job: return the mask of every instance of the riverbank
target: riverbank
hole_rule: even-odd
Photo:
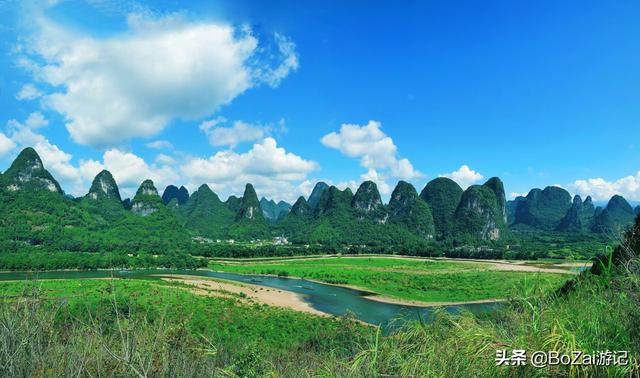
[[[510,263],[502,260],[484,261],[457,259],[448,259],[414,258],[401,256],[385,257],[364,257],[349,256],[345,257],[316,258],[257,262],[212,263],[208,266],[214,271],[230,273],[294,278],[357,290],[366,293],[367,298],[375,301],[410,306],[430,307],[453,304],[468,304],[498,301],[516,295],[528,285],[533,285],[552,290],[560,286],[577,272],[556,267],[545,267]]]
[[[216,297],[233,297],[247,304],[255,304],[255,303],[278,307],[291,309],[297,311],[320,316],[331,316],[331,315],[315,309],[304,300],[303,296],[289,291],[276,289],[263,286],[243,283],[227,280],[215,278],[197,277],[185,275],[153,275],[160,278],[165,282],[182,284],[192,286],[186,289],[196,295]]]

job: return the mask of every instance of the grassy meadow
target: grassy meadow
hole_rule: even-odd
[[[213,262],[208,265],[213,270],[245,274],[273,275],[299,277],[334,284],[355,286],[397,300],[428,302],[459,302],[512,297],[528,286],[536,285],[546,289],[556,289],[573,276],[567,274],[535,272],[501,271],[493,269],[490,264],[474,262],[438,261],[428,260],[376,257],[332,257],[303,259],[245,262],[241,263]]]

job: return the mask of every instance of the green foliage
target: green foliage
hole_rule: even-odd
[[[345,257],[343,258],[326,258],[279,261],[254,262],[239,264],[211,263],[210,267],[214,270],[246,274],[261,274],[284,275],[316,280],[334,284],[343,284],[354,285],[387,296],[399,299],[432,302],[468,301],[498,298],[504,298],[511,288],[519,285],[526,280],[539,282],[546,288],[554,289],[560,287],[570,276],[561,274],[499,271],[493,270],[491,264],[453,262],[447,261],[430,261],[394,258],[370,257]]]
[[[179,207],[177,212],[185,227],[185,228],[198,235],[214,239],[229,239],[229,229],[235,218],[235,213],[224,203],[219,198],[205,183],[197,189],[197,191],[192,194],[187,203]]]
[[[228,376],[256,377],[273,374],[289,376],[303,368],[317,365],[318,361],[334,358],[347,359],[370,330],[352,321],[338,321],[330,318],[314,316],[275,307],[247,304],[239,298],[195,296],[186,285],[173,287],[160,281],[126,280],[55,280],[32,282],[7,282],[0,284],[0,325],[3,331],[0,335],[0,364],[4,376],[65,376],[69,375],[118,377],[141,376],[169,376],[173,377]]]
[[[268,200],[263,197],[260,201],[260,206],[262,210],[265,217],[269,222],[274,223],[283,218],[290,210],[292,206],[284,201],[280,201],[277,203],[273,200]]]
[[[414,187],[410,184],[404,181],[400,181],[392,193],[388,208],[389,218],[390,222],[398,223],[403,225],[418,235],[427,238],[433,238],[435,231],[433,217],[430,208],[424,201],[420,199]]]
[[[553,186],[548,186],[544,190],[536,189],[532,189],[528,194],[523,202],[521,202],[515,211],[515,217],[514,224],[535,227],[545,230],[553,230],[557,227],[571,206],[571,196],[565,189]]]
[[[503,210],[502,203],[496,196],[495,192],[488,185],[473,185],[468,188],[464,192],[455,213],[456,225],[456,230],[455,234],[459,237],[469,236],[473,239],[490,240],[496,240],[503,236],[506,230],[506,227]]]
[[[437,236],[441,239],[451,237],[455,232],[454,214],[462,196],[463,192],[459,185],[449,178],[441,177],[430,181],[420,193],[420,197],[429,204],[433,215],[434,223]]]
[[[632,224],[635,217],[635,213],[633,209],[625,199],[618,195],[614,195],[607,204],[606,208],[595,215],[591,229],[595,232],[606,233],[612,233],[617,234],[628,226]]]
[[[165,205],[167,205],[174,199],[177,201],[178,205],[184,205],[188,201],[189,197],[189,193],[187,189],[183,186],[179,188],[173,185],[168,185],[165,189],[162,195],[162,200]]]
[[[351,201],[351,206],[358,219],[368,219],[380,222],[386,221],[387,213],[381,198],[376,184],[371,181],[365,181],[359,187]]]
[[[12,191],[19,190],[45,190],[53,192],[62,193],[62,190],[59,184],[53,177],[44,167],[42,161],[39,156],[33,148],[29,147],[21,151],[17,158],[13,162],[1,178],[0,184],[4,189]]]

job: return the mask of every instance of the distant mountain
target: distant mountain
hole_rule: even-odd
[[[103,170],[95,176],[88,194],[81,199],[81,205],[91,213],[102,218],[107,222],[111,222],[116,221],[125,216],[125,208],[122,201],[117,184],[109,171]]]
[[[515,216],[517,208],[524,202],[527,200],[524,196],[518,196],[512,200],[506,202],[507,224],[510,225],[514,223],[515,221]]]
[[[219,199],[219,197],[210,189],[208,185],[203,184],[193,193],[185,204],[179,207],[178,213],[183,221],[186,228],[193,231],[196,235],[219,239],[224,239],[228,238],[229,228],[234,221],[235,217],[235,212]]]
[[[257,195],[254,188],[252,184],[246,184],[245,189],[240,205],[236,219],[257,220],[263,220],[264,218]]]
[[[503,182],[497,177],[491,177],[484,185],[488,187],[493,191],[496,196],[497,201],[499,210],[505,224],[507,223],[506,202],[506,197]]]
[[[423,251],[438,245],[484,245],[488,242],[504,240],[510,226],[514,232],[508,237],[518,238],[518,232],[562,232],[578,234],[620,232],[638,215],[640,207],[633,208],[622,196],[615,196],[603,207],[595,209],[591,197],[582,200],[578,195],[573,198],[562,188],[533,189],[525,196],[506,202],[503,182],[495,176],[483,184],[471,186],[464,191],[449,178],[438,178],[429,182],[419,195],[411,184],[400,180],[386,206],[382,200],[376,184],[371,181],[363,181],[354,195],[350,189],[341,190],[320,181],[307,200],[302,196],[292,205],[263,198],[259,201],[254,187],[247,183],[242,197],[230,196],[225,203],[205,184],[190,196],[186,188],[169,185],[160,198],[152,180],[144,180],[133,199],[122,200],[118,187],[111,173],[105,170],[96,175],[86,196],[75,198],[66,196],[55,179],[45,168],[35,150],[26,148],[0,177],[0,249],[10,251],[34,247],[50,250],[89,252],[100,251],[152,254],[175,250],[185,251],[195,247],[191,237],[202,236],[210,239],[261,240],[282,235],[297,243],[359,248],[363,245],[380,247],[398,245]],[[598,238],[597,234],[589,234],[589,238]]]
[[[376,184],[371,181],[365,181],[359,187],[351,201],[351,207],[355,210],[357,218],[360,220],[366,219],[370,219],[380,223],[385,223],[388,217],[387,213]]]
[[[107,170],[103,170],[95,176],[89,191],[86,197],[92,200],[105,200],[116,201],[120,204],[122,201],[118,187],[111,173]]]
[[[152,180],[146,179],[148,180],[143,181],[136,193],[132,201],[132,206],[131,211],[138,215],[147,216],[159,210],[164,205]]]
[[[434,223],[430,208],[419,196],[414,186],[404,181],[400,181],[392,193],[388,207],[389,219],[390,222],[404,225],[411,231],[422,237],[430,239],[434,237],[435,231]]]
[[[327,190],[323,191],[321,196],[316,205],[312,207],[316,216],[321,216],[325,214],[338,213],[351,213],[351,202],[353,195],[351,189],[347,188],[343,191],[334,186],[330,186]]]
[[[622,196],[614,195],[609,201],[605,209],[598,211],[594,217],[593,223],[591,227],[592,231],[600,233],[617,232],[623,230],[628,226],[632,224],[635,218],[635,214],[634,210]]]
[[[323,182],[318,182],[315,186],[312,192],[307,201],[310,207],[313,209],[316,207],[322,196],[324,192],[328,190],[330,186]]]
[[[235,221],[230,228],[230,237],[241,240],[244,239],[265,238],[269,236],[270,232],[268,224],[262,212],[258,198],[254,188],[252,184],[246,184],[244,193],[240,201],[239,208],[236,213],[235,217]]]
[[[589,195],[583,202],[580,196],[575,195],[571,206],[567,211],[567,212],[560,222],[556,229],[559,231],[576,232],[582,232],[592,222],[595,211],[591,197]]]
[[[262,210],[264,217],[272,223],[277,221],[283,218],[285,214],[289,212],[292,206],[288,203],[283,201],[276,202],[272,200],[267,200],[266,198],[262,197],[260,201],[260,206]]]
[[[503,237],[507,229],[505,220],[506,216],[505,210],[506,206],[503,196],[496,195],[495,187],[502,187],[502,183],[497,178],[493,178],[482,185],[473,185],[469,187],[464,191],[459,204],[455,211],[456,235],[471,237],[472,239],[489,240],[498,240]]]
[[[462,188],[452,180],[444,177],[440,177],[429,182],[419,195],[429,206],[432,213],[435,226],[436,235],[440,238],[446,238],[453,234],[455,225],[454,218],[454,214],[460,202],[463,192]]]
[[[189,197],[189,193],[187,189],[183,186],[179,188],[173,185],[168,185],[165,189],[162,196],[162,200],[165,205],[168,205],[171,200],[175,198],[177,201],[178,205],[184,205],[188,201]]]
[[[557,228],[569,209],[572,205],[572,200],[570,194],[563,188],[553,186],[549,186],[542,190],[536,188],[531,190],[525,198],[525,201],[521,202],[515,211],[515,216],[514,225],[523,225],[548,230],[552,230]]]
[[[105,267],[123,263],[124,259],[117,256],[149,251],[158,254],[172,253],[174,257],[179,255],[186,256],[186,250],[189,246],[185,231],[168,210],[143,217],[138,216],[124,209],[117,186],[110,173],[106,171],[100,172],[94,179],[88,194],[80,199],[73,200],[61,195],[61,191],[54,178],[45,170],[39,157],[34,150],[28,148],[2,177],[3,183],[0,191],[5,191],[4,184],[17,185],[17,190],[9,189],[0,197],[0,247],[4,251],[20,251],[55,253],[59,251],[85,253],[83,258],[87,258],[86,252],[105,253],[113,254],[108,258],[100,258],[100,264]],[[148,209],[146,195],[150,194],[144,185],[136,202],[141,209]],[[155,204],[164,208],[158,196]]]
[[[305,242],[308,240],[308,235],[311,225],[314,220],[313,211],[304,197],[300,196],[296,201],[289,212],[283,215],[282,219],[277,223],[276,227],[278,234],[285,234],[296,241]]]
[[[13,162],[9,168],[2,176],[2,186],[8,191],[31,190],[48,190],[48,191],[62,194],[63,192],[59,184],[53,177],[44,167],[42,161],[36,151],[32,148],[28,147],[21,151],[17,158]]]
[[[292,207],[290,213],[295,215],[298,216],[309,216],[313,213],[312,212],[311,208],[305,198],[301,196],[297,200]]]
[[[242,202],[242,198],[233,195],[229,197],[228,198],[226,202],[225,200],[225,203],[228,207],[229,209],[235,213],[236,213],[240,210]]]

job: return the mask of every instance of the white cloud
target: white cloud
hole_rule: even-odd
[[[415,170],[410,161],[405,158],[399,159],[397,148],[392,139],[382,131],[380,122],[371,120],[365,125],[343,124],[338,132],[329,133],[321,138],[321,143],[327,147],[338,150],[346,156],[360,159],[360,165],[367,169],[367,172],[360,177],[364,180],[371,180],[377,183],[381,194],[387,194],[392,191],[386,180],[392,178],[410,180],[423,176],[421,172]]]
[[[512,192],[509,195],[509,199],[514,199],[519,196],[526,197],[528,193],[524,193]]]
[[[46,126],[49,122],[43,117],[41,113],[36,112],[30,114],[25,122],[20,122],[14,119],[10,120],[7,124],[10,139],[13,144],[21,149],[28,147],[33,147],[39,154],[45,166],[63,186],[63,189],[75,195],[83,189],[85,179],[92,178],[95,173],[89,171],[89,165],[81,169],[71,165],[72,155],[65,152],[56,145],[51,143],[45,136],[36,132],[37,129]]]
[[[230,150],[218,152],[207,159],[194,158],[186,162],[181,168],[183,174],[190,182],[190,187],[195,187],[204,182],[208,183],[211,187],[222,195],[241,194],[246,183],[253,183],[260,196],[264,195],[278,199],[295,200],[304,187],[304,181],[309,173],[319,168],[316,162],[306,160],[277,146],[275,139],[269,137],[258,143],[254,144],[251,150],[245,153],[237,153]]]
[[[161,164],[170,165],[175,164],[175,162],[176,162],[174,158],[168,155],[164,154],[158,154],[155,159],[156,162]]]
[[[459,184],[464,190],[471,185],[476,183],[485,177],[481,174],[471,169],[466,165],[462,165],[458,170],[448,173],[444,174],[440,174],[439,177],[447,177],[453,180]]]
[[[57,88],[54,93],[43,95],[43,105],[64,115],[67,129],[75,142],[100,148],[114,146],[120,141],[135,137],[148,137],[158,134],[173,119],[195,120],[210,115],[248,89],[263,83],[274,86],[298,66],[294,43],[279,34],[274,37],[278,51],[268,51],[247,28],[237,29],[227,24],[208,22],[188,22],[175,15],[154,19],[139,15],[130,15],[128,32],[106,38],[98,38],[66,29],[43,16],[35,17],[37,30],[25,46],[29,54],[18,59],[18,63],[39,80]],[[262,56],[270,57],[266,62]]]
[[[149,148],[156,149],[164,149],[169,150],[173,149],[173,145],[169,141],[163,140],[158,140],[144,144]]]
[[[180,180],[180,175],[172,167],[165,165],[147,164],[144,159],[130,152],[126,152],[116,149],[111,149],[104,152],[103,157],[103,165],[105,169],[109,170],[120,187],[127,196],[132,196],[135,192],[142,181],[146,179],[152,179],[156,187],[160,192],[169,184],[174,184]]]
[[[16,99],[22,101],[27,101],[34,100],[42,96],[42,92],[32,84],[29,83],[24,85],[16,96]]]
[[[15,148],[15,142],[5,135],[4,133],[0,132],[0,157],[4,156],[6,154]]]
[[[152,179],[160,192],[169,184],[184,184],[193,191],[203,183],[207,183],[223,197],[231,194],[242,195],[245,183],[253,183],[260,195],[279,200],[294,201],[301,194],[308,195],[313,185],[306,175],[320,168],[316,162],[304,159],[277,146],[275,139],[267,138],[253,145],[252,149],[244,153],[237,153],[230,150],[219,152],[207,159],[197,158],[181,158],[186,163],[176,168],[176,158],[166,154],[157,154],[153,163],[148,163],[141,157],[133,153],[114,148],[106,150],[98,160],[87,159],[74,163],[73,156],[52,143],[43,135],[37,132],[37,128],[49,122],[40,115],[32,114],[23,123],[13,119],[8,122],[8,135],[0,133],[0,153],[4,148],[8,152],[13,151],[17,153],[16,147],[24,148],[30,146],[36,150],[42,159],[45,166],[61,184],[64,191],[75,196],[82,196],[86,194],[93,178],[103,169],[109,170],[113,175],[124,198],[133,196],[139,185],[145,179]]]
[[[385,196],[391,194],[393,188],[384,180],[387,178],[379,174],[376,170],[371,168],[366,174],[361,175],[361,180],[364,181],[368,181],[368,180],[372,181],[376,184],[381,195]]]
[[[280,56],[284,58],[281,62],[276,62],[276,69],[265,69],[258,67],[256,68],[255,73],[256,77],[260,80],[266,83],[272,87],[277,87],[282,80],[292,71],[298,70],[299,62],[295,50],[295,44],[288,38],[278,33],[275,33],[274,37]]]
[[[613,181],[608,181],[602,178],[593,178],[581,180],[576,180],[570,187],[575,190],[576,193],[583,196],[591,195],[595,201],[603,201],[608,200],[615,194],[621,195],[628,200],[639,201],[640,199],[640,170],[634,175],[627,176]]]
[[[72,162],[73,156],[52,143],[43,135],[36,132],[38,128],[45,126],[49,122],[39,113],[32,113],[23,123],[13,119],[8,122],[8,137],[0,133],[0,150],[2,143],[2,136],[8,139],[8,145],[12,145],[12,150],[16,147],[33,147],[42,159],[44,165],[60,183],[64,191],[75,196],[81,196],[86,194],[91,182],[97,173],[104,169],[110,170],[117,182],[124,196],[132,196],[143,179],[151,178],[160,190],[173,181],[179,179],[179,175],[167,164],[166,159],[159,158],[155,164],[147,164],[141,157],[129,152],[124,152],[117,149],[111,149],[103,152],[102,161],[90,160],[80,160],[76,166]]]
[[[199,127],[207,136],[211,145],[216,146],[227,146],[234,147],[244,142],[252,142],[264,139],[264,137],[271,134],[274,130],[274,124],[253,124],[239,120],[234,122],[230,127],[222,127],[228,121],[223,117],[216,117],[218,118],[202,122]],[[280,127],[284,129],[284,119],[279,122]]]
[[[49,122],[40,112],[34,112],[30,114],[25,122],[25,124],[28,128],[33,129],[37,129],[46,126],[48,126]]]

